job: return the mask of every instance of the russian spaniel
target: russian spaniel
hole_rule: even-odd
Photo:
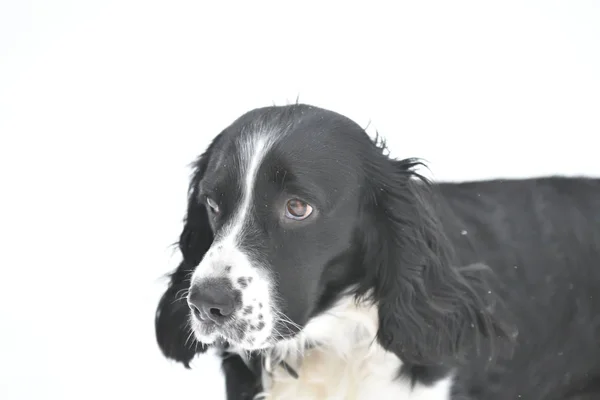
[[[228,399],[394,399],[398,400],[517,399],[600,399],[600,179],[560,177],[431,184],[416,171],[420,164],[417,159],[392,160],[381,140],[372,140],[359,125],[339,114],[305,104],[260,108],[246,113],[219,134],[195,163],[189,189],[187,214],[179,245],[183,258],[157,308],[156,335],[164,355],[188,366],[193,357],[213,345],[221,354]],[[200,389],[190,397],[203,398]]]

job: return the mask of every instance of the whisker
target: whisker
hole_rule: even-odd
[[[194,332],[192,331],[190,331],[185,342],[185,345],[186,347],[191,338],[192,339],[194,340],[196,338],[193,338],[194,334]]]
[[[289,328],[288,324],[293,327],[298,329],[300,331],[304,328],[298,324],[294,322],[286,315],[284,313],[274,309],[272,309],[272,313],[281,321],[285,322],[286,328],[288,328],[289,333],[293,333],[293,331]]]
[[[181,301],[187,298],[189,293],[189,288],[184,288],[186,289],[181,289],[175,293],[175,298],[171,304]]]
[[[193,327],[192,328],[189,320],[188,320],[184,329],[188,329],[189,331],[189,333],[185,342],[185,345],[186,347],[189,341],[191,337],[192,338],[195,340]]]
[[[190,288],[183,288],[176,292],[175,297],[177,297],[181,295],[183,293],[187,293],[189,289]]]

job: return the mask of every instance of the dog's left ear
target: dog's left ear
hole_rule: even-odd
[[[197,341],[193,335],[189,322],[189,307],[187,303],[187,294],[190,284],[190,279],[196,267],[201,261],[213,242],[213,236],[206,207],[199,200],[199,183],[206,170],[212,150],[217,142],[219,135],[212,143],[209,148],[194,164],[194,169],[188,192],[188,203],[184,226],[179,239],[179,249],[182,255],[183,259],[177,269],[170,274],[169,285],[159,302],[156,312],[155,323],[156,339],[161,350],[166,357],[182,363],[189,368],[189,364],[196,354],[206,351],[206,345]]]
[[[385,161],[374,167],[370,201],[371,212],[367,214],[375,218],[364,236],[365,263],[373,297],[378,305],[379,321],[378,341],[385,349],[394,353],[406,364],[429,366],[441,365],[462,355],[469,346],[476,345],[481,337],[505,337],[507,333],[494,311],[496,303],[495,292],[488,290],[489,268],[482,264],[461,268],[456,266],[451,245],[440,222],[435,197],[428,182],[413,170],[421,163],[414,160],[393,161],[385,157]]]

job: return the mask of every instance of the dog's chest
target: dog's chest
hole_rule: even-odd
[[[324,399],[365,400],[449,400],[451,379],[442,380],[431,386],[425,386],[417,383],[413,388],[409,379],[399,375],[402,362],[396,355],[383,349],[375,338],[378,326],[377,308],[356,303],[350,299],[344,299],[325,314],[314,319],[306,326],[299,338],[279,347],[279,360],[283,359],[297,374],[296,378],[280,364],[269,373],[263,370],[263,398],[275,400],[297,399],[302,400]]]
[[[358,348],[348,360],[333,353],[318,349],[309,350],[304,356],[301,366],[296,370],[298,377],[293,377],[282,367],[277,367],[269,378],[265,379],[266,398],[276,400],[299,399],[306,399],[383,400],[387,399],[402,400],[449,400],[450,380],[439,381],[435,386],[427,387],[418,384],[412,388],[409,379],[397,377],[401,364],[399,359],[391,353],[385,351],[377,345],[369,347]]]

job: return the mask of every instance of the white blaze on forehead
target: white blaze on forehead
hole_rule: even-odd
[[[219,233],[207,255],[194,272],[192,280],[196,280],[204,277],[222,274],[228,265],[231,271],[228,275],[251,276],[254,272],[254,263],[246,253],[239,246],[240,239],[245,227],[253,206],[252,201],[253,193],[259,169],[269,151],[275,142],[277,136],[268,131],[260,134],[251,134],[240,138],[238,144],[239,174],[240,178],[239,185],[242,194],[239,202],[234,210],[231,218]],[[226,196],[234,196],[234,193],[227,193]]]
[[[259,169],[266,155],[273,145],[274,139],[272,135],[264,134],[257,137],[252,137],[242,138],[240,145],[240,154],[238,155],[240,159],[240,175],[242,178],[240,184],[242,192],[242,197],[237,209],[230,223],[227,227],[222,238],[219,242],[233,242],[230,244],[236,244],[241,232],[242,232],[247,218],[252,208],[252,195]]]

